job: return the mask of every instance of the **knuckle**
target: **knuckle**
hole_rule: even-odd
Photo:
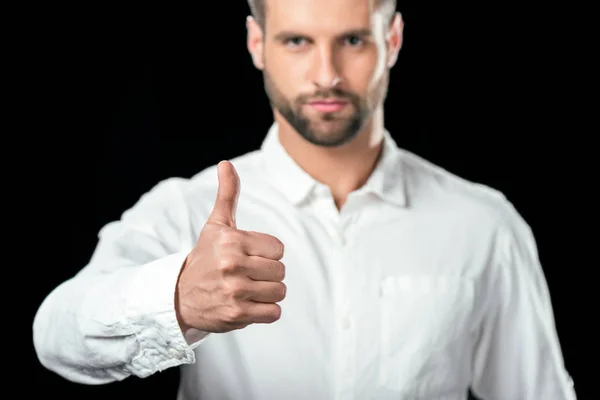
[[[245,314],[243,309],[241,307],[237,306],[232,306],[225,312],[223,317],[223,321],[227,323],[235,323],[243,319]]]
[[[230,299],[237,299],[242,297],[242,294],[243,290],[240,284],[236,282],[232,282],[228,283],[225,283],[222,290],[222,294],[225,298]]]
[[[238,244],[241,242],[241,235],[242,235],[240,231],[233,229],[227,229],[222,231],[219,237],[219,244],[225,246],[233,245]]]
[[[234,256],[228,255],[230,256],[224,256],[219,259],[219,263],[218,267],[222,272],[227,273],[234,273],[237,271],[240,264],[238,258]]]

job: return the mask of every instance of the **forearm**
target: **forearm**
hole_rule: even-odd
[[[34,343],[40,362],[47,368],[72,381],[88,384],[100,384],[124,379],[130,375],[145,377],[157,371],[185,363],[194,363],[194,354],[182,334],[177,321],[174,304],[174,293],[180,268],[186,254],[176,254],[139,266],[126,266],[114,269],[108,273],[92,273],[82,274],[56,288],[41,305],[35,318],[33,329]]]

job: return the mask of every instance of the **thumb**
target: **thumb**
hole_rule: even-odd
[[[218,173],[218,186],[217,197],[213,209],[209,218],[210,222],[226,225],[232,228],[236,228],[236,214],[237,206],[240,190],[240,182],[239,177],[232,163],[228,161],[222,161],[217,165]]]

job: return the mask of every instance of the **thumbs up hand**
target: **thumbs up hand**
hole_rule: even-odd
[[[285,275],[285,267],[281,261],[284,251],[284,245],[276,238],[268,234],[239,230],[236,225],[236,213],[240,190],[239,176],[231,162],[223,161],[218,166],[218,175],[219,183],[217,197],[212,211],[202,230],[196,243],[183,265],[177,285],[175,305],[180,326],[184,332],[191,327],[204,331],[221,333],[243,328],[254,323],[272,323],[280,318],[281,308],[277,303],[285,299],[286,287],[282,281]]]

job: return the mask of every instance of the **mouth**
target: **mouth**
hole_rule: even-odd
[[[318,100],[308,103],[312,108],[319,112],[328,113],[340,111],[348,105],[347,101],[335,99],[327,99],[323,100]]]

